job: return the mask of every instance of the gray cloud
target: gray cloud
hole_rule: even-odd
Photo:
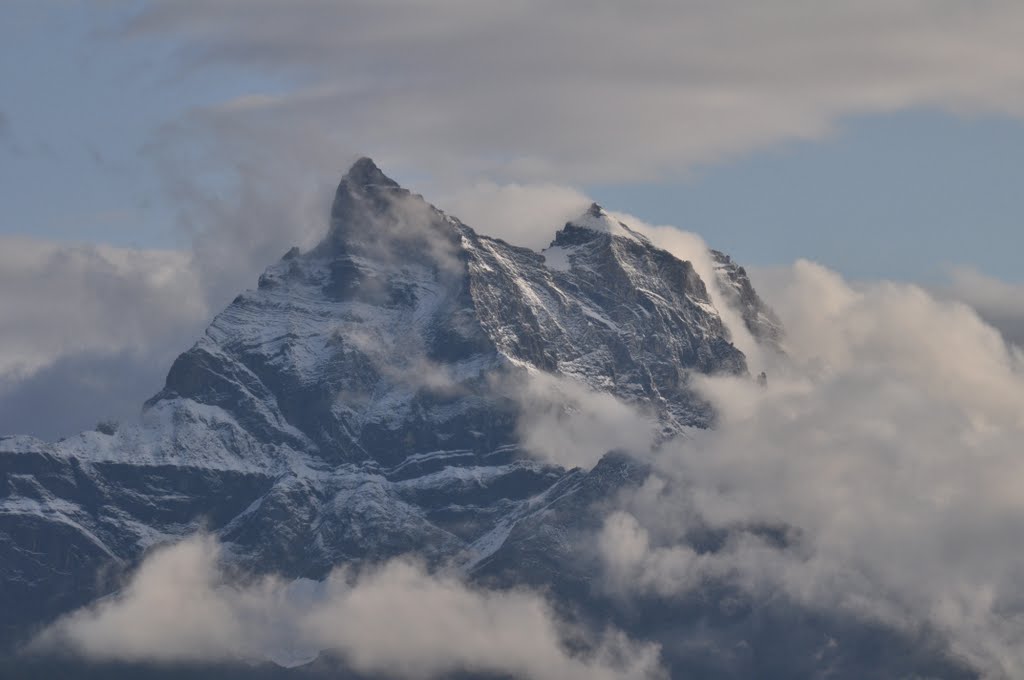
[[[1024,24],[1024,8],[1011,0],[969,4],[926,1],[809,4],[797,1],[730,4],[652,0],[627,6],[574,0],[553,6],[544,2],[484,3],[456,0],[432,3],[301,0],[286,6],[266,0],[248,3],[243,14],[231,0],[150,3],[122,30],[124,35],[137,38],[170,36],[183,42],[181,72],[217,65],[270,74],[294,87],[226,102],[205,112],[209,117],[259,128],[258,141],[287,154],[299,134],[319,141],[313,158],[328,150],[370,150],[388,165],[436,178],[488,176],[499,181],[614,181],[658,178],[784,140],[815,138],[828,133],[843,116],[928,107],[963,113],[1024,114],[1024,78],[1017,67],[1024,55],[1018,36]]]
[[[240,122],[214,121],[198,114],[165,126],[145,151],[157,167],[170,203],[176,207],[178,226],[191,241],[190,255],[192,267],[206,303],[214,311],[224,306],[240,291],[251,286],[260,272],[294,246],[309,248],[326,233],[331,200],[336,183],[350,159],[344,155],[331,159],[341,167],[325,170],[327,162],[316,163],[315,140],[296,132],[287,152],[260,141],[258,134]]]
[[[0,357],[0,373],[30,371],[46,363],[53,355],[100,349],[117,351],[123,349],[147,350],[154,337],[175,335],[178,326],[206,316],[207,310],[201,292],[190,273],[190,259],[187,254],[170,251],[148,251],[97,246],[60,244],[21,237],[3,237],[0,246],[0,329],[5,340]]]
[[[192,270],[191,259],[187,253],[62,244],[21,237],[1,237],[0,242],[0,370],[0,433],[30,433],[49,438],[69,434],[104,418],[130,418],[137,413],[142,400],[161,385],[162,374],[175,354],[189,347],[207,319],[208,307]]]
[[[430,574],[413,562],[395,560],[359,574],[338,570],[321,583],[263,578],[247,582],[229,579],[219,564],[220,548],[211,537],[196,536],[150,554],[121,593],[64,617],[38,636],[31,646],[35,651],[70,650],[98,659],[184,661],[256,661],[270,659],[284,665],[300,665],[326,650],[340,655],[355,671],[418,680],[445,676],[459,672],[507,675],[526,678],[634,679],[661,677],[656,646],[634,644],[620,634],[610,633],[590,646],[590,652],[569,654],[561,640],[572,632],[538,595],[525,591],[486,591],[467,586],[452,575]]]
[[[168,368],[176,353],[188,345],[173,346],[154,337],[154,347],[147,352],[94,350],[55,357],[53,362],[25,376],[0,378],[0,434],[29,434],[47,440],[53,440],[92,428],[102,421],[124,424],[136,421],[141,411],[141,404],[161,388]]]
[[[519,403],[521,411],[516,427],[525,449],[538,458],[567,468],[578,467],[591,469],[607,451],[616,450],[644,452],[652,447],[657,431],[656,421],[607,393],[594,391],[572,379],[533,371],[509,379],[500,388],[514,396]]]
[[[1006,346],[1000,334],[963,303],[938,300],[916,286],[887,283],[852,286],[819,265],[801,262],[777,279],[772,301],[785,323],[790,363],[777,366],[765,391],[745,379],[702,379],[702,389],[721,414],[720,426],[652,454],[657,476],[607,520],[599,541],[611,589],[620,593],[684,594],[710,579],[733,582],[759,598],[783,593],[800,605],[870,620],[914,633],[926,627],[943,633],[954,655],[970,660],[986,677],[1016,677],[1024,673],[1022,607],[1018,594],[1024,583],[1019,489],[1024,477],[1018,446],[1024,431],[1024,355]],[[699,553],[683,539],[688,525],[728,530],[731,537],[716,551]],[[793,537],[784,547],[744,528],[762,526],[792,527]]]
[[[498,184],[491,182],[479,182],[439,196],[438,205],[471,226],[477,227],[486,235],[502,239],[510,243],[538,250],[544,249],[550,245],[557,230],[570,220],[579,217],[593,201],[579,190],[554,184]]]
[[[158,390],[173,358],[196,340],[214,312],[226,306],[237,293],[253,286],[259,273],[293,246],[310,247],[326,232],[331,198],[338,174],[319,173],[299,160],[309,154],[283,154],[251,144],[252,137],[185,120],[169,125],[146,151],[157,166],[171,204],[178,208],[177,223],[191,243],[186,250],[151,250],[53,242],[27,237],[0,236],[0,433],[25,433],[48,438],[69,435],[104,418],[131,419],[137,415],[142,402]]]
[[[1008,341],[1024,348],[1024,285],[1008,283],[986,275],[971,268],[962,267],[952,270],[950,284],[939,289],[939,293],[964,302],[976,310],[981,317],[998,329]]]

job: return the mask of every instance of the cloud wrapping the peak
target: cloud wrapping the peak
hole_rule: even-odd
[[[987,677],[1018,677],[1024,670],[1024,605],[1017,594],[1024,585],[1024,560],[1020,552],[1024,511],[1019,492],[1024,479],[1020,442],[1024,436],[1024,358],[965,304],[937,299],[919,287],[891,282],[852,286],[822,266],[801,260],[780,280],[769,298],[784,322],[789,360],[770,371],[767,390],[743,378],[701,378],[700,389],[721,414],[718,426],[652,454],[657,476],[606,522],[600,541],[611,589],[627,593],[685,594],[707,582],[736,583],[756,598],[784,595],[801,606],[878,622],[912,634],[927,627],[944,635],[952,655],[968,660]],[[718,549],[699,551],[686,541],[686,528],[696,526],[726,530],[729,537]],[[780,544],[750,529],[759,526],[787,528],[787,539]]]
[[[580,216],[593,200],[579,190],[555,184],[497,184],[493,182],[481,182],[449,193],[439,199],[438,205],[481,233],[517,245],[540,251],[551,244],[557,231],[569,221]]]

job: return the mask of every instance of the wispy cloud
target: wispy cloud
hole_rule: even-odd
[[[910,633],[928,627],[945,635],[953,654],[968,659],[988,677],[1017,677],[1024,670],[1022,610],[1016,594],[1022,585],[1019,485],[1024,481],[1018,443],[1024,434],[1024,360],[966,305],[940,300],[912,285],[880,283],[853,286],[817,264],[797,262],[770,297],[785,322],[790,363],[777,365],[766,390],[743,378],[703,378],[701,390],[720,412],[719,427],[653,453],[656,476],[607,520],[600,541],[611,587],[619,592],[683,595],[710,582],[734,584],[756,597],[786,596],[797,605],[881,623]],[[727,539],[716,549],[698,548],[686,538],[695,526],[725,531]],[[774,535],[759,533],[755,527],[776,527]]]
[[[941,293],[962,301],[974,308],[985,320],[1000,330],[1008,341],[1024,348],[1024,284],[1015,284],[1000,280],[968,267],[960,267],[951,271],[951,279],[948,285],[939,289]]]
[[[415,562],[397,560],[358,572],[337,569],[324,582],[284,581],[270,576],[247,581],[229,577],[219,564],[221,549],[211,537],[196,536],[152,553],[120,594],[64,617],[37,637],[29,648],[37,652],[68,651],[96,659],[182,661],[274,661],[285,666],[306,663],[324,650],[338,655],[357,672],[421,680],[447,676],[458,671],[539,679],[636,679],[661,677],[657,646],[637,645],[614,631],[585,645],[590,651],[569,652],[563,641],[570,634],[578,643],[585,641],[537,595],[527,591],[489,591],[467,585],[453,575],[431,574]]]
[[[925,107],[970,114],[1024,115],[1019,33],[1024,24],[1024,10],[1012,0],[968,4],[942,1],[832,3],[811,5],[796,1],[737,4],[650,2],[624,7],[573,0],[556,5],[535,1],[497,4],[453,0],[425,5],[415,2],[329,2],[301,0],[286,7],[271,1],[250,2],[243,14],[231,0],[189,1],[146,5],[123,32],[130,37],[171,37],[182,42],[182,70],[218,64],[273,76],[294,86],[214,107],[208,116],[259,126],[262,141],[286,153],[300,131],[336,151],[371,150],[388,163],[431,175],[489,176],[498,181],[615,181],[659,178],[779,141],[819,137],[830,132],[843,116]]]
[[[0,237],[0,336],[4,340],[0,358],[0,433],[29,432],[48,437],[69,434],[107,417],[132,417],[138,412],[141,401],[158,388],[169,361],[193,341],[208,317],[206,299],[193,272],[189,253],[56,243],[23,237]]]

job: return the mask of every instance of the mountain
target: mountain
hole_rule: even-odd
[[[590,470],[561,467],[529,450],[523,419],[539,398],[528,384],[543,377],[616,398],[649,416],[660,441],[714,425],[715,413],[691,388],[694,374],[748,374],[748,368],[706,287],[717,285],[753,337],[766,348],[779,349],[783,331],[776,317],[757,295],[745,271],[723,253],[713,252],[716,281],[703,281],[692,267],[594,205],[555,232],[550,247],[539,253],[480,234],[389,179],[369,158],[357,161],[337,186],[326,237],[307,253],[292,249],[214,319],[202,337],[171,365],[164,388],[144,405],[141,424],[49,442],[22,436],[0,437],[0,623],[4,642],[14,644],[60,614],[113,590],[149,549],[204,529],[216,533],[240,568],[319,580],[336,565],[372,563],[411,552],[434,564],[456,565],[469,579],[497,587],[525,584],[542,588],[585,619],[618,625],[662,641],[673,669],[696,669],[708,677],[770,676],[798,668],[783,662],[807,646],[819,645],[820,627],[832,626],[867,640],[877,632],[811,618],[802,611],[744,603],[723,614],[720,601],[736,595],[713,587],[686,605],[655,603],[623,613],[591,587],[597,567],[577,550],[600,525],[603,509],[621,490],[640,485],[648,472],[629,452],[610,451]],[[710,626],[721,639],[768,640],[769,647],[708,658],[673,639]],[[548,389],[556,415],[573,405]],[[914,655],[898,656],[901,669],[917,669]],[[670,622],[652,631],[651,620]]]

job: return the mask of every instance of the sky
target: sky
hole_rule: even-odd
[[[813,257],[850,276],[935,280],[951,265],[969,265],[1012,281],[1024,277],[1012,254],[1024,247],[1024,227],[1017,178],[1024,174],[1024,122],[997,107],[970,112],[929,105],[923,100],[865,115],[854,102],[827,122],[829,130],[799,130],[713,154],[688,154],[684,149],[658,169],[611,171],[604,182],[570,168],[545,170],[546,179],[578,188],[612,207],[652,221],[688,228],[753,265],[783,264],[799,257]],[[148,248],[186,245],[155,154],[165,130],[198,110],[242,98],[279,96],[308,86],[297,57],[283,53],[278,65],[237,53],[196,55],[197,45],[228,28],[215,22],[206,36],[189,23],[184,3],[84,2],[15,2],[5,9],[0,77],[4,85],[0,133],[4,146],[0,178],[5,209],[0,232],[49,239]],[[532,179],[533,170],[487,169],[473,161],[454,167],[463,181]],[[430,155],[426,153],[402,161],[397,169],[414,178],[430,173]],[[340,149],[334,166],[340,171],[352,153],[375,153],[370,135],[363,144]],[[629,106],[617,96],[611,76],[605,106]],[[685,104],[673,133],[684,138],[688,133]],[[346,21],[345,3],[338,4],[330,19]],[[229,1],[212,12],[230,16]],[[612,54],[619,48],[609,41],[602,49]],[[343,106],[336,124],[344,126]]]
[[[790,0],[778,3],[640,2],[489,3],[443,0],[253,2],[129,0],[10,1],[0,31],[0,264],[0,432],[18,424],[50,437],[88,425],[105,406],[119,419],[160,386],[163,371],[227,302],[291,245],[309,246],[323,233],[332,188],[353,159],[369,154],[392,176],[478,229],[534,248],[544,247],[561,222],[591,199],[646,222],[692,230],[748,267],[771,270],[805,257],[855,280],[889,279],[913,282],[969,301],[1012,333],[1019,333],[1017,293],[1024,281],[1017,255],[1024,247],[1021,177],[1024,171],[1024,50],[1018,41],[1024,10],[1017,2],[875,2],[816,5]],[[47,397],[65,413],[93,404],[60,425],[30,404]]]

